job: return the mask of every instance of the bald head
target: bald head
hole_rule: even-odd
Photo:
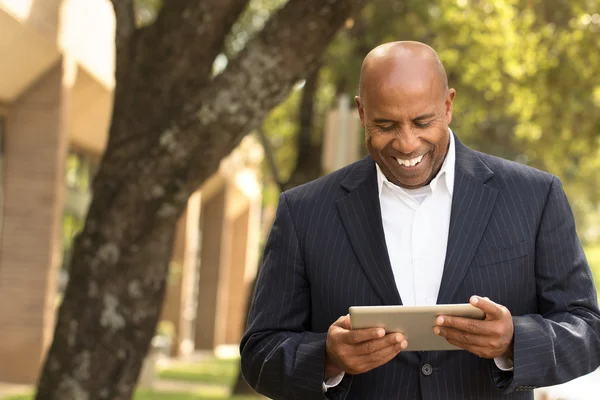
[[[447,75],[436,51],[423,43],[410,41],[400,41],[382,44],[368,53],[363,62],[360,77],[359,95],[365,102],[364,93],[366,85],[391,85],[410,86],[429,85],[433,83],[439,84],[444,95],[448,88]]]
[[[448,88],[447,76],[438,56],[431,47],[418,42],[394,42],[382,45],[374,49],[366,56],[361,69],[360,95],[355,98],[362,124],[365,130],[366,145],[370,155],[377,163],[388,180],[395,185],[408,189],[415,189],[429,184],[440,170],[448,150],[450,141],[449,126],[452,119],[453,102],[456,90]]]

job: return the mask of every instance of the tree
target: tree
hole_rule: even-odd
[[[223,52],[225,41],[235,22],[248,4],[248,0],[185,0],[164,2],[154,21],[141,28],[137,28],[133,0],[113,0],[116,19],[116,82],[112,120],[107,147],[93,183],[93,197],[83,230],[74,243],[69,282],[59,313],[53,341],[43,367],[36,398],[41,400],[98,399],[130,399],[143,361],[153,335],[163,298],[176,221],[192,192],[217,169],[221,159],[231,152],[244,136],[258,126],[268,111],[285,98],[294,84],[316,68],[322,52],[347,17],[360,9],[364,0],[291,0],[283,6],[228,64],[222,72],[213,77],[213,62]]]

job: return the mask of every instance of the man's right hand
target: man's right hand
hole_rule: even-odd
[[[384,328],[351,329],[350,318],[348,314],[341,317],[329,327],[326,343],[326,379],[333,377],[343,372],[355,375],[369,371],[386,363],[391,360],[402,350],[406,348],[408,344],[404,337],[401,333],[391,333],[386,335]]]

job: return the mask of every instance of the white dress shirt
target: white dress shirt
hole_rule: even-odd
[[[390,262],[395,280],[403,305],[436,305],[444,268],[450,220],[452,197],[454,186],[455,148],[453,135],[450,134],[449,149],[439,172],[429,185],[413,190],[404,189],[389,182],[377,164],[377,176],[383,229]]]
[[[388,254],[394,277],[403,305],[410,306],[436,305],[445,263],[454,186],[456,156],[454,136],[449,129],[450,142],[448,152],[437,176],[427,185],[421,188],[410,190],[399,187],[388,181],[376,163],[380,206],[384,233]],[[495,361],[498,368],[507,371],[513,370],[511,360],[498,357]],[[324,382],[324,389],[338,385],[343,377],[343,373]]]

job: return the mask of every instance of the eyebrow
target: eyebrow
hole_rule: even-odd
[[[376,118],[372,121],[375,123],[396,123],[396,121],[384,118]]]
[[[434,113],[430,113],[428,114],[424,114],[417,117],[412,120],[415,121],[416,121],[429,119],[434,117],[437,115]]]
[[[438,114],[435,113],[430,113],[426,114],[423,114],[413,119],[413,121],[421,121],[433,118]],[[374,123],[379,124],[392,123],[396,123],[396,121],[394,120],[389,119],[385,118],[376,118],[372,120]]]

